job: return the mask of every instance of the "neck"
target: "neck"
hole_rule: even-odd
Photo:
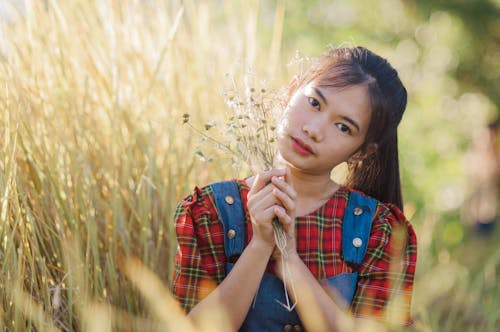
[[[293,186],[297,193],[299,200],[319,200],[328,198],[338,189],[339,185],[332,181],[329,174],[309,174],[293,168],[290,168],[291,179],[290,179]]]

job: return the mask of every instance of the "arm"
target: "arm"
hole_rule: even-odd
[[[397,325],[403,325],[408,318],[415,263],[415,238],[413,230],[400,211],[390,211],[383,205],[378,211],[378,215],[374,221],[367,253],[363,262],[359,268],[357,291],[352,303],[351,310],[356,317],[361,317],[354,320],[349,318],[329,296],[330,290],[322,286],[311,273],[296,252],[293,241],[290,242],[288,264],[292,281],[287,274],[283,276],[280,256],[276,253],[272,256],[276,257],[278,274],[281,278],[286,277],[289,293],[293,293],[290,284],[294,281],[297,300],[297,312],[308,329],[340,331],[364,324],[376,324],[374,319]],[[391,307],[391,300],[399,305]],[[403,280],[403,284],[397,284],[399,280]],[[379,330],[383,330],[384,326],[379,326]]]
[[[286,275],[289,292],[294,296],[297,301],[296,311],[307,330],[318,331],[342,331],[351,330],[352,326],[348,326],[350,322],[346,314],[336,304],[318,281],[312,274],[296,252],[294,253],[289,253],[287,262],[290,273]],[[278,263],[278,272],[282,270],[281,263]],[[291,288],[292,283],[294,284],[295,294]],[[277,273],[283,279],[282,272]],[[277,262],[282,261],[278,258]]]
[[[271,221],[276,215],[276,206],[279,202],[273,194],[274,185],[269,184],[272,177],[284,175],[284,170],[273,170],[257,175],[248,196],[248,207],[252,223],[253,234],[252,239],[241,255],[231,271],[218,286],[205,297],[195,294],[195,305],[188,314],[195,324],[201,323],[205,314],[214,308],[222,308],[228,318],[231,330],[237,330],[243,323],[258,288],[274,246],[274,239]],[[191,270],[197,266],[201,271],[205,271],[201,258],[197,260],[190,259],[185,265],[185,270]],[[196,278],[185,278],[181,281],[187,289],[198,288]],[[196,239],[196,234],[192,233],[187,236],[178,233],[179,244],[186,238],[196,243],[202,239]],[[184,257],[192,257],[201,254],[190,252]]]
[[[256,241],[252,240],[241,255],[231,271],[217,287],[206,297],[197,304],[189,313],[188,317],[192,319],[194,323],[200,326],[204,313],[214,308],[221,308],[227,316],[231,330],[237,330],[243,322],[251,305],[253,298],[257,291],[263,274],[264,274],[268,260],[272,252],[272,247],[260,244]]]
[[[285,179],[274,178],[273,183],[279,191],[277,195],[285,209],[281,211],[278,215],[287,233],[287,262],[288,273],[284,273],[284,267],[282,264],[281,254],[278,249],[274,250],[273,257],[276,262],[276,272],[279,278],[286,281],[288,293],[297,303],[296,309],[300,318],[307,330],[316,331],[330,331],[349,330],[348,321],[346,316],[330,297],[303,262],[297,253],[295,241],[295,227],[294,223],[295,211],[295,201],[296,195],[286,176]]]
[[[385,331],[385,326],[370,320],[355,319],[340,308],[333,298],[332,290],[320,284],[301,259],[298,254],[289,254],[288,266],[291,278],[287,275],[287,283],[289,291],[297,300],[296,310],[300,318],[307,330],[316,331],[361,331],[368,330]],[[278,262],[279,277],[283,279],[282,268]],[[293,281],[295,292],[294,294],[291,287]],[[363,326],[369,327],[371,329],[364,329]],[[273,255],[278,258],[280,255]]]
[[[373,224],[367,252],[363,261],[359,268],[357,291],[351,305],[351,311],[358,317],[381,320],[392,325],[400,326],[406,324],[411,324],[410,314],[412,294],[417,255],[417,240],[413,228],[399,209],[391,204],[379,205]]]

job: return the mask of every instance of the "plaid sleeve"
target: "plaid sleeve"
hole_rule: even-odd
[[[411,324],[410,310],[417,254],[416,236],[412,226],[398,208],[390,204],[379,204],[375,214],[366,255],[358,271],[358,285],[352,304],[351,309],[355,316],[366,318],[372,318],[396,325]]]
[[[178,245],[175,260],[175,265],[171,285],[171,291],[176,299],[180,302],[182,308],[188,312],[202,299],[214,289],[223,277],[223,267],[225,263],[219,253],[223,250],[223,244],[217,244],[217,234],[222,234],[222,226],[217,221],[217,215],[211,200],[211,191],[206,187],[202,189],[196,188],[194,194],[187,197],[177,206],[174,217],[176,234]]]

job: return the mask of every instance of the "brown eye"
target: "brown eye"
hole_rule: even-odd
[[[349,133],[351,132],[350,128],[346,125],[342,123],[337,123],[336,125],[341,131],[345,133]]]
[[[320,104],[318,100],[312,97],[308,97],[308,101],[311,106],[319,110],[320,106]]]

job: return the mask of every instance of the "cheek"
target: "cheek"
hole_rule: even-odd
[[[277,128],[277,131],[278,137],[282,137],[286,135],[288,133],[293,122],[293,120],[291,116],[290,108],[287,108],[279,121]]]
[[[334,130],[332,130],[325,139],[324,151],[325,155],[332,156],[337,159],[348,159],[357,149],[358,144],[354,142],[351,137],[345,137],[341,135],[336,135]]]
[[[338,153],[340,158],[344,161],[345,161],[352,157],[358,150],[361,145],[361,143],[355,142],[357,143],[352,142],[348,142],[340,148]]]
[[[305,111],[307,106],[303,102],[292,99],[285,109],[283,114],[279,122],[278,127],[278,136],[282,136],[288,134],[296,132],[296,130],[301,129],[305,118],[307,116]]]
[[[278,139],[280,139],[286,135],[287,127],[287,123],[286,119],[282,118],[278,124],[277,129],[277,135]]]

